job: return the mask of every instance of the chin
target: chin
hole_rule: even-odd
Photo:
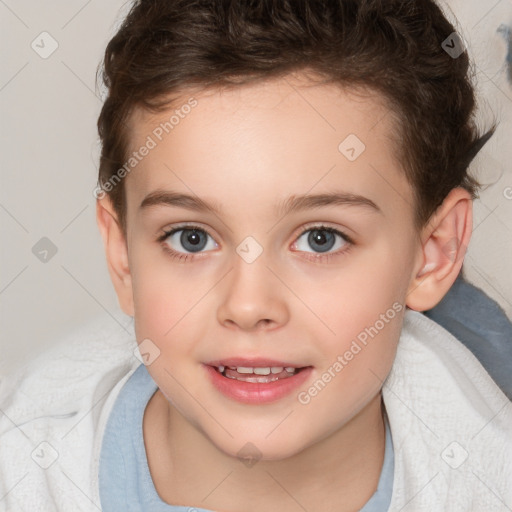
[[[252,435],[249,432],[242,436],[236,436],[228,440],[224,437],[223,442],[209,438],[210,440],[220,451],[229,456],[237,459],[249,466],[259,461],[277,461],[287,459],[300,453],[307,445],[297,440],[292,440],[285,435],[275,435],[274,439],[265,438],[267,434],[262,434],[259,432]],[[268,429],[269,432],[273,429]]]

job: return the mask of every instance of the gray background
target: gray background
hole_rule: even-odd
[[[106,44],[119,23],[119,11],[125,12],[128,7],[118,0],[45,1],[0,0],[0,39],[4,50],[0,73],[1,145],[0,222],[2,236],[0,259],[0,375],[9,373],[56,342],[62,336],[98,315],[125,326],[132,320],[120,311],[106,267],[102,242],[95,223],[95,200],[92,194],[97,178],[98,147],[96,124],[101,105],[101,93],[96,90],[95,75]],[[512,5],[509,0],[488,3],[475,0],[448,2],[459,21],[466,44],[475,61],[475,72],[479,95],[479,118],[485,123],[495,111],[502,120],[498,131],[471,166],[479,178],[489,185],[474,206],[474,233],[464,265],[469,280],[483,289],[503,307],[508,316],[512,319],[512,128],[512,86],[507,77],[510,72],[510,28],[512,24]],[[52,54],[43,58],[53,45],[59,45]],[[58,251],[52,256],[52,246]]]

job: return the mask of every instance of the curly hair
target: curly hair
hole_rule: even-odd
[[[392,109],[397,120],[394,151],[414,192],[416,227],[424,226],[452,188],[463,187],[476,199],[480,185],[468,172],[470,162],[497,128],[495,123],[483,134],[479,133],[475,120],[476,101],[471,72],[472,67],[466,50],[455,58],[444,49],[442,43],[456,31],[438,5],[431,0],[136,0],[107,48],[99,73],[108,91],[97,123],[102,146],[99,169],[99,188],[126,162],[129,136],[128,119],[136,106],[155,112],[168,108],[177,94],[191,87],[209,88],[236,87],[262,80],[283,77],[292,72],[311,71],[325,83],[333,83],[345,88],[359,88],[380,93]],[[126,234],[126,210],[124,184],[107,192]]]

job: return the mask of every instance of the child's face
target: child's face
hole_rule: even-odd
[[[380,388],[391,367],[400,333],[407,294],[420,262],[419,241],[413,225],[412,190],[394,157],[390,135],[394,129],[391,116],[377,97],[362,99],[325,85],[305,88],[291,78],[236,90],[187,95],[164,114],[136,113],[132,118],[132,151],[148,144],[148,135],[156,143],[126,178],[128,258],[131,276],[124,291],[127,313],[134,315],[137,340],[150,339],[161,353],[147,368],[163,393],[184,418],[223,451],[234,456],[248,442],[253,443],[266,459],[286,458],[323,439],[364,415],[363,409],[377,406]],[[290,391],[281,396],[243,398],[240,382],[218,376],[237,398],[227,395],[212,384],[206,363],[230,358],[264,358],[311,370],[289,378]],[[285,213],[289,197],[336,193],[360,196],[367,200],[319,205]],[[162,203],[140,206],[154,192],[192,196],[178,205]],[[178,232],[159,242],[165,231],[191,224],[205,233]],[[218,214],[196,208],[198,199],[219,209]],[[158,127],[178,111],[169,134]],[[352,242],[320,229],[322,225],[346,234]],[[366,145],[364,152],[352,136],[340,150],[339,146],[352,133]],[[192,95],[198,105],[182,109]],[[320,379],[322,391],[309,390]],[[261,393],[277,386],[260,384]],[[167,249],[174,249],[182,259],[173,258]]]

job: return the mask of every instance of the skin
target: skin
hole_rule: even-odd
[[[192,96],[199,102],[126,177],[127,231],[124,236],[107,196],[97,201],[97,219],[105,244],[109,270],[123,311],[134,318],[137,341],[149,338],[161,352],[146,368],[159,387],[145,410],[143,428],[149,467],[158,494],[168,503],[228,512],[280,509],[284,511],[359,510],[376,490],[384,455],[384,429],[381,388],[395,358],[405,307],[306,406],[298,401],[296,391],[274,403],[262,405],[243,404],[221,395],[206,378],[202,363],[231,356],[260,356],[313,366],[312,376],[299,390],[306,390],[348,349],[355,338],[396,303],[419,311],[431,308],[440,301],[458,275],[471,230],[471,199],[465,190],[455,188],[421,231],[414,229],[412,191],[394,154],[391,135],[396,133],[395,119],[378,94],[361,95],[329,85],[311,85],[302,76],[292,76],[230,90],[189,91],[167,111],[156,115],[136,109],[130,121],[132,148],[139,148],[156,127]],[[281,215],[274,208],[292,195],[330,193],[336,190],[366,197],[379,208],[350,204],[330,205]],[[140,209],[143,199],[156,189],[194,195],[223,209],[217,214],[161,204]],[[177,236],[158,241],[165,231],[191,222],[210,234],[203,252],[193,254],[181,245]],[[311,228],[320,225],[332,227],[349,236],[353,244],[338,235],[329,260],[306,240]],[[354,162],[349,161],[337,148],[348,134],[355,134],[367,147]],[[235,250],[250,235],[264,250],[256,260],[248,264]],[[250,441],[262,456],[252,468],[243,464],[236,454]],[[186,260],[173,259],[165,247],[190,255]],[[446,251],[447,243],[456,239],[455,253]]]

